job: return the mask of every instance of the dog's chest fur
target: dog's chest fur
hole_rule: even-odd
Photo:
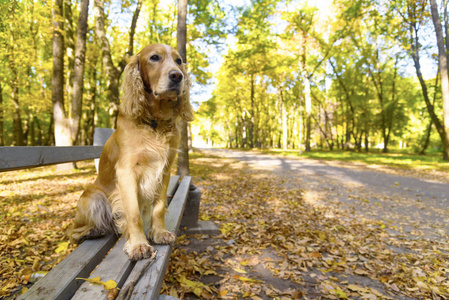
[[[160,135],[156,133],[151,133],[155,136],[147,139],[145,135],[140,137],[140,141],[135,150],[137,152],[135,156],[136,160],[134,163],[133,169],[138,179],[139,201],[148,202],[152,203],[156,197],[157,197],[162,184],[162,180],[164,172],[168,172],[167,168],[168,158],[170,151],[170,143],[166,136]]]

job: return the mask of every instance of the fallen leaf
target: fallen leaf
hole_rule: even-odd
[[[246,274],[247,272],[239,268],[233,268],[233,270],[237,272],[242,274]]]
[[[244,282],[254,282],[252,283],[263,282],[259,280],[258,280],[245,277],[239,276],[237,276],[237,279]]]
[[[329,292],[334,292],[336,296],[340,299],[346,299],[348,298],[345,292],[339,289],[334,289],[336,290],[332,290]]]
[[[117,283],[113,280],[109,280],[105,282],[102,282],[100,276],[93,278],[75,278],[77,279],[84,280],[93,284],[98,284],[103,285],[104,289],[109,290],[117,287]]]

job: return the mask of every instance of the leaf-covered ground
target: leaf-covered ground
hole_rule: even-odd
[[[172,255],[163,288],[163,292],[185,299],[412,299],[449,299],[449,250],[447,233],[440,228],[429,225],[437,237],[429,240],[426,235],[430,228],[422,229],[415,224],[412,231],[407,231],[405,226],[392,222],[381,222],[370,212],[367,200],[382,197],[354,187],[352,205],[343,205],[334,199],[343,197],[338,189],[326,185],[329,179],[299,176],[289,172],[279,173],[253,169],[238,161],[195,153],[190,160],[194,183],[202,189],[201,219],[214,221],[222,232],[219,236],[180,236]],[[21,277],[34,271],[49,270],[72,250],[65,233],[74,215],[77,200],[84,186],[95,178],[93,164],[86,164],[79,171],[54,175],[51,167],[0,174],[0,295],[10,298],[20,293],[26,281]],[[365,209],[355,211],[354,205]]]
[[[66,232],[75,214],[77,200],[82,192],[84,186],[93,181],[95,177],[95,170],[92,163],[88,164],[80,163],[81,169],[77,171],[55,174],[54,167],[47,167],[34,169],[0,173],[0,298],[6,298],[13,297],[22,291],[23,287],[27,282],[22,276],[39,271],[48,271],[72,251],[72,247],[68,242]]]
[[[165,287],[166,293],[180,297],[210,299],[220,298],[227,299],[387,299],[449,299],[449,251],[447,233],[439,228],[432,228],[439,233],[437,239],[427,239],[424,231],[411,220],[414,229],[409,233],[405,224],[394,225],[390,222],[382,222],[362,209],[357,214],[351,205],[343,205],[334,199],[342,196],[336,187],[329,188],[329,178],[303,178],[291,172],[283,173],[252,169],[245,164],[228,159],[199,156],[192,161],[195,183],[202,188],[202,219],[215,220],[223,234],[211,238],[203,236],[185,237],[178,240],[179,245],[172,256]],[[358,196],[357,206],[367,206],[366,199],[378,198],[381,202],[382,193],[365,195],[363,189],[355,186],[353,193]],[[398,220],[410,218],[406,214],[395,216]],[[441,213],[449,218],[447,210]],[[388,199],[395,203],[397,199]]]

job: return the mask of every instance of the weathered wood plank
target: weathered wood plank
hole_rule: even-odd
[[[93,278],[101,276],[101,281],[105,282],[109,280],[114,280],[120,288],[121,287],[131,271],[135,264],[135,262],[129,260],[127,255],[122,251],[126,241],[122,236],[106,257],[91,274],[88,278]],[[101,299],[106,299],[108,291],[104,289],[102,285],[95,285],[83,280],[77,280],[82,284],[73,297],[72,300]]]
[[[174,195],[176,191],[179,184],[180,175],[174,175],[172,176],[171,176],[167,190],[167,197],[172,198]]]
[[[129,260],[127,256],[123,251],[123,248],[126,240],[122,237],[89,277],[90,278],[94,278],[100,276],[102,281],[114,280],[117,284],[119,288],[121,288],[135,264],[136,263]],[[93,285],[88,282],[84,282],[72,299],[78,300],[91,299],[106,299],[107,295],[107,291],[100,285]],[[174,196],[177,185],[180,177],[176,175],[171,177],[167,192],[167,196]]]
[[[75,278],[80,277],[86,278],[103,258],[117,240],[117,235],[109,235],[100,239],[92,240],[86,240],[80,245],[65,259],[54,268],[43,278],[36,283],[23,295],[19,299],[35,300],[36,299],[70,299],[82,283],[80,280],[75,280]]]
[[[101,146],[76,146],[66,147],[40,146],[38,147],[0,147],[0,172],[37,167],[56,164],[86,160],[100,157],[103,147]]]
[[[153,300],[158,298],[168,264],[173,245],[155,245],[155,249],[157,250],[157,255],[154,262],[152,264],[136,285],[132,294],[132,299],[149,299]],[[166,228],[170,231],[176,232],[179,228],[190,186],[191,178],[190,176],[185,176],[181,182],[173,198],[168,210],[168,213],[165,220],[166,222]],[[125,285],[129,283],[142,268],[148,260],[146,259],[137,262],[133,270],[125,283]]]
[[[106,142],[116,129],[108,128],[95,128],[94,132],[93,143],[94,146],[104,146]],[[100,159],[96,157],[95,162],[95,166],[98,174],[99,163]]]

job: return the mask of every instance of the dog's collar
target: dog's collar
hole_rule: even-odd
[[[156,120],[144,120],[146,119],[142,120],[143,123],[150,126],[151,127],[155,130],[156,130],[158,123],[158,121]]]

